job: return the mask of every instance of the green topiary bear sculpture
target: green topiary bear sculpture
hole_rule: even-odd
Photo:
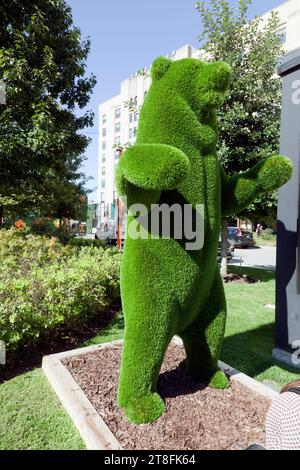
[[[204,204],[204,247],[189,252],[183,242],[172,237],[168,239],[158,237],[150,239],[130,237],[129,230],[125,244],[121,269],[121,291],[125,320],[125,334],[118,395],[119,406],[125,408],[128,419],[136,424],[153,422],[163,413],[164,403],[156,391],[157,380],[166,350],[173,336],[177,334],[183,339],[187,358],[187,373],[216,388],[227,388],[228,380],[224,373],[218,369],[218,360],[224,335],[226,316],[226,304],[222,281],[217,263],[217,250],[222,216],[235,214],[247,207],[262,192],[275,190],[290,179],[293,167],[287,157],[273,156],[261,162],[248,172],[228,178],[220,166],[216,152],[217,134],[216,110],[223,102],[229,86],[231,74],[229,65],[221,62],[209,64],[193,59],[185,59],[175,62],[159,57],[152,66],[152,84],[141,110],[136,144],[125,151],[118,164],[116,180],[119,194],[127,196],[128,212],[127,228],[135,220],[136,214],[129,212],[132,204],[143,203],[147,208],[150,216],[153,204],[191,204],[194,208],[199,204]]]

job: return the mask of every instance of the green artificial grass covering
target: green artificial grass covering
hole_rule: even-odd
[[[221,62],[208,64],[194,59],[184,59],[176,62],[160,57],[154,63],[152,69],[153,82],[141,110],[136,145],[128,149],[121,158],[118,166],[116,179],[119,194],[127,196],[128,208],[128,228],[136,216],[130,209],[133,204],[145,204],[150,216],[151,204],[167,205],[180,204],[182,208],[187,204],[204,206],[204,247],[193,251],[187,250],[183,239],[157,237],[153,239],[131,237],[128,229],[121,267],[121,291],[125,322],[125,333],[119,387],[118,400],[120,407],[124,407],[129,420],[135,423],[143,423],[155,421],[163,413],[163,405],[156,392],[157,379],[166,350],[172,337],[176,334],[182,337],[186,349],[188,373],[204,380],[215,388],[225,388],[228,384],[226,377],[218,368],[218,361],[224,336],[226,317],[226,304],[223,286],[217,264],[217,249],[222,215],[236,214],[252,203],[260,192],[271,191],[286,183],[291,176],[292,168],[290,161],[282,156],[274,156],[265,160],[246,173],[228,178],[221,169],[216,152],[216,146],[218,137],[216,111],[223,103],[229,86],[231,73],[229,65]]]

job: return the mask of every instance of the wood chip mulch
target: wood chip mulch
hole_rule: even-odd
[[[240,275],[231,273],[223,277],[223,280],[225,284],[231,283],[238,284],[254,284],[258,281],[257,280],[247,275]]]
[[[64,360],[64,364],[108,426],[124,449],[133,450],[242,450],[254,443],[264,444],[265,437],[264,432],[265,417],[271,402],[233,380],[228,390],[216,390],[206,387],[197,381],[184,375],[184,363],[185,355],[182,347],[171,344],[166,355],[159,379],[158,390],[165,402],[166,412],[156,423],[138,426],[128,423],[123,410],[119,410],[117,404],[117,388],[120,365],[121,345],[117,345],[90,353]]]

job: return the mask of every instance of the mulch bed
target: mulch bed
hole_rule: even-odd
[[[35,345],[29,344],[21,348],[21,351],[13,354],[7,353],[7,363],[4,367],[0,365],[0,384],[19,375],[29,371],[37,367],[41,367],[43,356],[61,352],[72,349],[96,335],[109,325],[119,311],[121,307],[119,303],[106,312],[85,321],[72,326],[64,325],[40,337],[40,339]]]
[[[138,426],[128,423],[123,410],[119,410],[117,406],[117,387],[120,364],[121,344],[65,360],[64,364],[101,416],[124,449],[133,450],[234,450],[245,449],[254,442],[264,444],[265,437],[264,432],[265,416],[271,402],[233,380],[228,390],[216,390],[206,387],[197,381],[184,375],[184,363],[185,355],[182,347],[172,344],[168,349],[159,379],[158,390],[166,405],[166,410],[164,414],[159,420],[152,424]]]
[[[231,273],[225,276],[223,276],[223,279],[224,283],[228,283],[245,284],[253,284],[257,282],[257,280],[247,275],[240,275]]]

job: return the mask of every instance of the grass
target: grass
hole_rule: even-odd
[[[275,305],[275,274],[270,271],[253,268],[242,268],[230,266],[230,270],[235,273],[243,273],[260,280],[258,284],[229,284],[225,286],[228,309],[228,316],[225,339],[222,350],[221,359],[225,362],[259,381],[270,380],[282,385],[300,377],[293,369],[276,362],[272,357],[272,351],[274,347],[275,327],[275,311],[265,307],[267,305]]]
[[[257,284],[229,284],[225,285],[228,307],[228,318],[225,338],[221,358],[225,362],[245,373],[259,380],[269,379],[281,385],[300,377],[295,371],[283,366],[272,359],[272,350],[274,346],[274,311],[264,307],[275,302],[275,287],[274,272],[252,268],[243,268],[231,266],[230,270],[235,273],[247,274],[259,280]],[[42,449],[83,449],[84,445],[82,441],[49,385],[40,368],[0,385],[0,449],[26,449],[31,450]],[[109,327],[80,346],[84,346],[106,342],[122,338],[124,324],[121,312]]]
[[[0,450],[69,450],[84,449],[85,447],[78,433],[50,387],[41,369],[36,369],[13,379],[5,383],[0,386]]]

